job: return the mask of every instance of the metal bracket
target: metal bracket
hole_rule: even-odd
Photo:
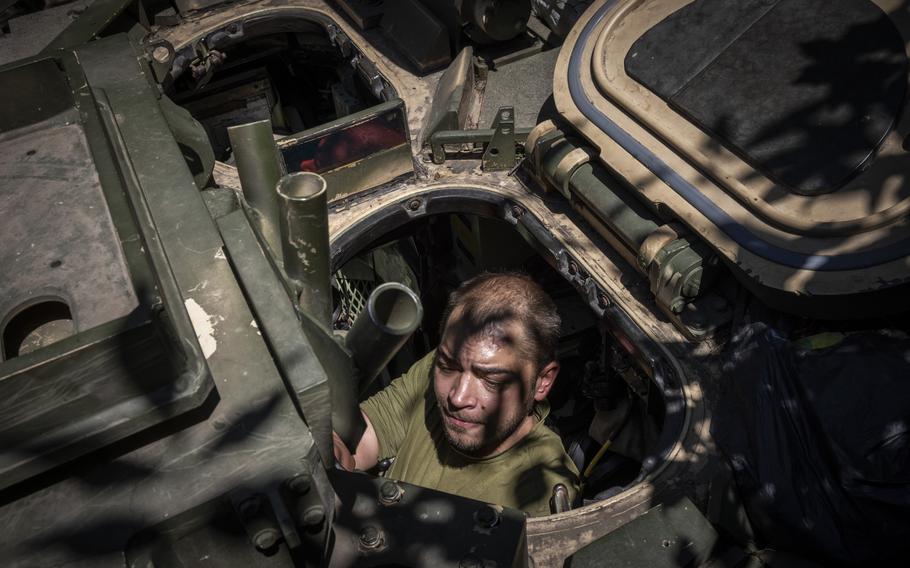
[[[484,171],[499,171],[511,169],[515,164],[514,112],[512,107],[500,107],[492,126],[494,133],[489,143],[486,147],[482,159],[482,167]]]
[[[170,71],[175,55],[174,47],[168,42],[164,40],[158,40],[146,46],[146,51],[149,61],[149,65],[156,82],[160,84],[164,83]]]
[[[197,88],[201,88],[207,84],[211,79],[217,67],[221,66],[225,59],[225,55],[220,51],[208,48],[201,43],[196,46],[196,57],[189,63],[189,69],[193,77],[197,82]]]
[[[471,146],[465,153],[473,157],[481,148],[483,152],[481,159],[484,171],[503,171],[513,169],[516,161],[516,145],[523,146],[532,128],[515,128],[513,107],[500,107],[491,128],[472,130],[443,130],[435,132],[430,136],[431,156],[434,163],[443,164],[448,156],[444,146],[451,145]]]
[[[373,95],[384,100],[389,100],[395,98],[394,92],[374,63],[356,48],[348,36],[336,26],[331,24],[326,27],[330,41],[341,53],[343,57],[350,58],[350,64],[369,86]]]

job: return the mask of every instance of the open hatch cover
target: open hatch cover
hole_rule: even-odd
[[[554,91],[558,109],[598,150],[602,162],[630,184],[647,204],[662,204],[725,257],[739,278],[766,301],[788,310],[831,317],[853,317],[875,311],[898,309],[889,301],[908,280],[910,186],[905,174],[910,164],[904,145],[910,126],[903,108],[907,92],[907,22],[896,16],[898,3],[884,0],[747,0],[732,3],[718,0],[602,0],[586,12],[565,43],[556,69]],[[859,301],[843,302],[845,295]]]

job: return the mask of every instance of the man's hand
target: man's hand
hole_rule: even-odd
[[[356,464],[355,459],[339,435],[333,431],[333,439],[334,453],[337,465],[347,471],[354,471]]]
[[[339,466],[348,471],[359,470],[365,471],[375,466],[378,462],[379,444],[375,431],[367,415],[363,412],[366,428],[356,448],[356,453],[352,454],[338,434],[333,431],[333,446],[336,462]]]

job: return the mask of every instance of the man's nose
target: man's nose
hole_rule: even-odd
[[[461,373],[453,384],[448,394],[449,403],[453,409],[472,408],[476,403],[476,396],[472,387],[474,382],[469,373]]]

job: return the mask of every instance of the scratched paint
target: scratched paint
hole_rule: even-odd
[[[207,360],[217,350],[217,342],[214,336],[215,326],[215,318],[207,314],[204,310],[195,300],[190,298],[185,300],[185,305],[204,356]]]

